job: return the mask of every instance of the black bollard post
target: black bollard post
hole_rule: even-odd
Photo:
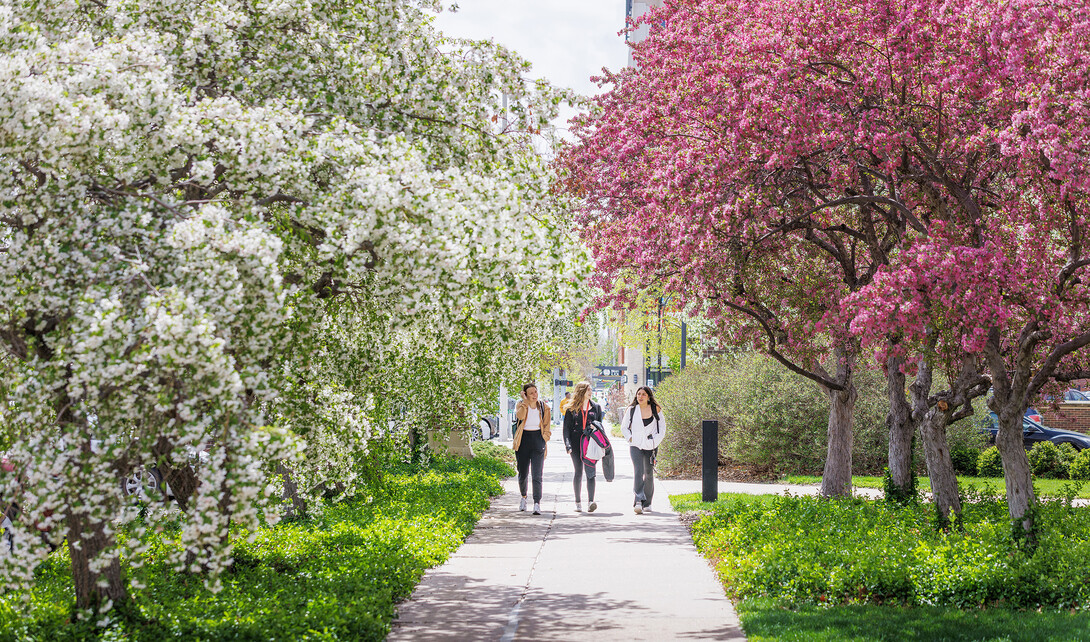
[[[703,420],[702,428],[702,502],[715,502],[718,497],[718,420]]]

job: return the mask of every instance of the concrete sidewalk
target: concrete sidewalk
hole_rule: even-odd
[[[545,464],[542,516],[517,511],[519,495],[515,478],[505,481],[506,494],[495,499],[465,543],[441,566],[428,571],[410,599],[400,605],[388,640],[745,640],[735,612],[711,566],[696,552],[688,533],[669,506],[668,494],[700,491],[700,481],[657,483],[652,515],[633,514],[632,467],[627,445],[615,438],[616,479],[606,484],[598,466],[595,513],[574,513],[571,460],[556,429]],[[584,511],[589,504],[584,481],[582,496]]]

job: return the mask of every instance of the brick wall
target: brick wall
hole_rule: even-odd
[[[1090,434],[1090,402],[1062,403],[1056,409],[1045,407],[1038,407],[1042,417],[1042,423],[1050,427]]]

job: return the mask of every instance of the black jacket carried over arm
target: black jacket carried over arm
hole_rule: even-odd
[[[564,413],[563,430],[563,436],[566,450],[574,450],[581,442],[583,431],[583,414],[582,409],[577,409],[570,408]],[[603,421],[604,415],[600,406],[592,401],[586,420],[588,426],[594,421]]]

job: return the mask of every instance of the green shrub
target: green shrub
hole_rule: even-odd
[[[957,474],[973,476],[977,474],[980,453],[987,447],[987,437],[980,427],[980,421],[987,416],[987,407],[980,398],[974,401],[975,414],[952,424],[947,428],[947,440],[953,465]]]
[[[1039,442],[1030,449],[1027,454],[1032,473],[1038,477],[1047,478],[1067,478],[1067,469],[1060,448],[1051,442]]]
[[[479,458],[484,457],[494,459],[509,464],[515,464],[515,452],[509,447],[494,443],[490,441],[476,441],[471,444],[474,456]]]
[[[1060,453],[1060,458],[1064,471],[1063,478],[1069,478],[1069,472],[1070,466],[1078,454],[1079,451],[1071,443],[1063,443],[1058,446]]]
[[[792,373],[777,362],[756,354],[737,359],[734,375],[728,382],[734,426],[731,436],[730,453],[735,460],[754,466],[763,467],[779,473],[820,473],[826,459],[829,401],[816,384]]]
[[[701,460],[701,423],[707,419],[719,420],[719,458],[777,473],[821,473],[826,456],[829,400],[816,383],[790,372],[775,360],[753,353],[747,353],[694,364],[664,380],[655,391],[665,409],[670,428],[659,455],[659,467],[667,475],[697,468]],[[888,409],[884,377],[875,369],[858,368],[855,383],[859,391],[855,412],[853,469],[858,472],[880,472],[886,464],[888,436],[885,422]]]
[[[962,447],[952,447],[950,450],[951,459],[956,474],[963,475],[976,475],[978,468],[978,462],[981,451]]]
[[[1077,454],[1069,465],[1069,477],[1074,480],[1090,480],[1090,449],[1084,449]]]
[[[733,375],[733,358],[720,358],[690,364],[683,370],[668,377],[657,386],[655,392],[656,400],[663,406],[667,424],[667,432],[657,457],[657,468],[666,476],[690,472],[699,467],[701,460],[702,420],[717,420],[719,424],[719,451],[721,459],[728,457],[732,425],[727,382]]]
[[[977,464],[977,474],[981,477],[1003,477],[1002,461],[997,447],[993,446],[986,449],[980,453]]]

